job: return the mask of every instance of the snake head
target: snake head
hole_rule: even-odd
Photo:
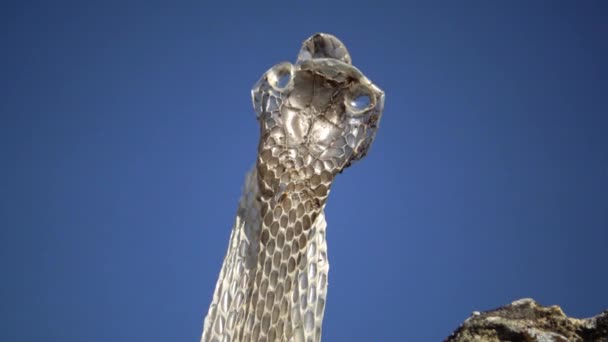
[[[340,172],[354,161],[364,157],[374,139],[383,110],[384,100],[384,92],[376,86],[351,64],[351,58],[344,44],[330,34],[317,33],[304,41],[296,63],[283,62],[274,66],[264,73],[252,90],[252,97],[254,108],[261,126],[261,138],[259,148],[259,154],[261,159],[279,158],[282,165],[296,170],[312,165],[316,174],[324,170],[335,174]]]

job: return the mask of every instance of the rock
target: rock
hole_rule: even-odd
[[[473,312],[471,316],[465,320],[463,324],[447,338],[444,342],[501,342],[505,341],[516,342],[577,342],[581,341],[588,342],[608,342],[608,309],[594,317],[585,319],[570,318],[566,316],[559,306],[543,307],[532,299],[526,298],[515,301],[508,305],[494,310],[483,312]]]

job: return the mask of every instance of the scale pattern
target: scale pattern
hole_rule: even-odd
[[[282,341],[307,342],[320,341],[323,315],[326,300],[328,268],[324,209],[334,177],[354,161],[365,156],[374,138],[383,109],[384,93],[351,64],[351,58],[344,45],[336,37],[326,34],[315,34],[304,42],[295,65],[287,62],[277,64],[266,72],[252,89],[253,103],[261,129],[256,166],[247,175],[227,253],[204,325],[201,341],[221,342],[234,341]]]

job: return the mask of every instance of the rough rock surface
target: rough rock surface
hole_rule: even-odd
[[[608,309],[592,318],[582,319],[570,318],[566,316],[559,306],[542,307],[532,299],[521,299],[498,309],[481,313],[475,312],[454,332],[444,342],[497,342],[501,341],[520,342],[577,342],[581,341],[608,342]]]

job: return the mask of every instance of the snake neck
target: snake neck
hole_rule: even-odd
[[[328,197],[331,185],[336,174],[333,165],[325,165],[332,162],[314,158],[304,147],[296,148],[279,145],[269,136],[262,138],[259,148],[258,159],[256,164],[259,193],[261,226],[260,235],[261,249],[267,249],[274,247],[271,242],[276,242],[277,247],[282,248],[285,239],[293,242],[293,253],[306,247],[306,233],[310,228],[325,205]]]
[[[310,242],[317,238],[315,230],[311,229],[324,207],[334,175],[326,171],[317,172],[313,163],[298,166],[295,161],[283,160],[279,163],[279,157],[271,157],[264,161],[262,156],[256,166],[259,191],[260,214],[259,247],[255,271],[250,279],[251,301],[247,310],[247,318],[241,334],[245,341],[249,331],[251,341],[265,340],[270,341],[286,341],[293,337],[297,340],[308,335],[312,336],[314,332],[306,330],[306,299],[303,308],[300,298],[299,288],[306,289],[307,270],[310,262],[306,260]],[[267,155],[262,151],[259,156]]]

